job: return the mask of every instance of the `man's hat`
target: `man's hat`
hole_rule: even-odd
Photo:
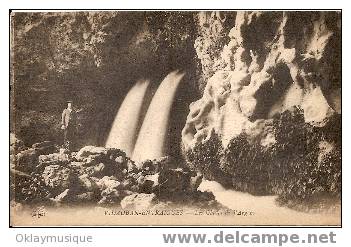
[[[68,100],[65,102],[69,103],[73,103],[73,101],[72,100]]]

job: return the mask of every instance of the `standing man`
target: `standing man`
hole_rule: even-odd
[[[63,110],[62,117],[62,124],[61,129],[65,130],[64,131],[64,142],[63,144],[65,149],[70,150],[73,148],[76,129],[76,114],[73,108],[73,102],[71,101],[67,101],[67,108]]]

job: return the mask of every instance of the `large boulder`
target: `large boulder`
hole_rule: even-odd
[[[155,173],[157,174],[147,175],[140,175],[137,179],[138,188],[139,192],[144,193],[151,193],[159,188],[159,173]]]
[[[108,188],[113,189],[114,189],[118,188],[121,184],[115,177],[111,176],[104,176],[104,177],[97,181],[96,183],[98,187],[102,190],[104,190]]]
[[[53,154],[41,155],[39,157],[39,167],[43,168],[50,165],[67,165],[70,161],[68,154],[60,153],[51,153]]]
[[[91,156],[95,156],[99,157],[107,155],[108,151],[108,149],[103,147],[89,146],[85,146],[78,151],[76,155],[76,159],[79,161],[83,161],[90,157]]]
[[[13,133],[10,137],[11,150],[12,149],[14,150],[10,152],[14,155],[12,158],[15,165],[16,169],[28,172],[34,172],[36,168],[44,166],[50,164],[54,164],[64,160],[64,158],[59,156],[59,154],[50,154],[55,152],[56,148],[53,142],[49,141],[45,141],[38,143],[33,144],[31,148],[24,149],[23,143],[19,140],[14,137]]]
[[[134,162],[133,162],[126,156],[124,152],[118,149],[90,146],[84,147],[75,154],[73,159],[77,161],[72,161],[71,165],[76,167],[79,171],[80,174],[88,174],[95,177],[101,178],[105,176],[115,176],[119,179],[123,179],[128,172],[128,170],[132,171],[135,170]]]
[[[98,203],[99,204],[111,204],[120,203],[122,199],[134,193],[128,190],[120,190],[113,188],[107,188],[101,192],[101,198]]]
[[[86,163],[86,165],[93,165],[100,162],[102,160],[106,157],[107,153],[107,149],[103,147],[87,146],[85,146],[76,153],[75,158],[77,161],[81,161]]]
[[[82,174],[84,175],[79,176],[79,180],[81,187],[84,191],[92,192],[100,189],[99,180],[97,178],[93,177],[91,177],[87,174]]]
[[[32,146],[32,148],[36,149],[39,154],[42,155],[50,154],[55,152],[56,150],[55,144],[51,141],[42,141],[44,142],[34,143]]]
[[[42,174],[42,177],[47,187],[48,186],[54,193],[61,192],[62,192],[67,189],[76,190],[80,189],[79,188],[79,181],[78,177],[72,170],[67,167],[65,167],[58,165],[48,165],[50,166],[46,166]]]
[[[36,149],[30,148],[31,149],[27,149],[17,154],[15,158],[15,168],[18,170],[27,172],[31,172],[35,170],[35,168],[38,164],[38,160],[39,154]]]
[[[144,174],[155,174],[164,169],[175,168],[180,165],[179,162],[175,162],[172,158],[168,156],[164,156],[156,159],[151,160],[147,160],[143,161],[140,165],[140,169],[143,173]]]
[[[161,195],[171,196],[178,193],[183,193],[189,190],[190,186],[191,172],[184,171],[184,169],[180,168],[176,168],[178,169],[165,169],[161,171],[160,172],[158,178],[158,191],[159,189]]]
[[[77,167],[77,171],[78,170],[80,174],[87,174],[91,176],[99,178],[103,178],[105,176],[114,176],[119,178],[120,179],[124,178],[126,174],[126,170],[121,170],[113,163],[103,162],[105,163],[99,162],[101,163],[95,164],[96,165],[86,167],[84,162],[83,166]]]

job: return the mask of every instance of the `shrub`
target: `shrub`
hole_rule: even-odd
[[[225,186],[231,183],[230,178],[227,174],[222,171],[220,167],[220,161],[223,156],[223,150],[221,142],[217,134],[212,134],[211,138],[207,142],[198,144],[193,149],[186,152],[186,158],[187,162],[191,169],[197,170],[203,174],[205,178],[209,180],[213,180],[217,181],[221,183]]]
[[[291,205],[304,204],[312,206],[325,198],[339,200],[341,191],[341,116],[337,114],[331,117],[323,127],[315,127],[305,122],[302,110],[295,108],[294,110],[285,112],[276,116],[273,120],[273,127],[276,143],[270,147],[262,147],[259,140],[252,140],[244,133],[232,139],[228,146],[223,150],[219,136],[215,135],[207,142],[199,144],[191,151],[187,152],[187,157],[189,164],[204,174],[206,178],[228,183],[236,190],[247,192],[257,195],[273,194],[278,195],[278,203]]]

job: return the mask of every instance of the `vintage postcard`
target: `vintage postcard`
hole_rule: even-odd
[[[244,226],[341,226],[341,11],[81,11],[62,11],[11,11],[10,18],[10,226]]]

